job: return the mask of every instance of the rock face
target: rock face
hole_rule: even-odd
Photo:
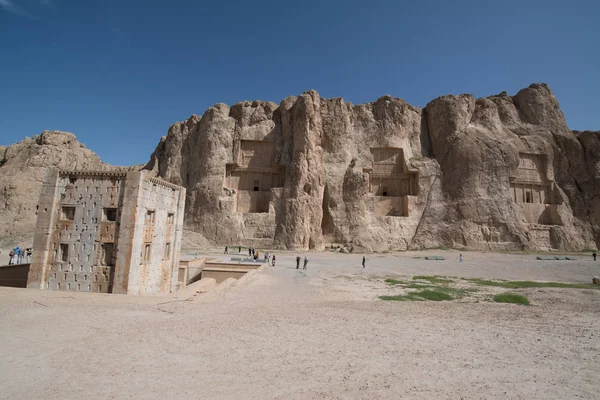
[[[202,117],[194,115],[183,122],[174,124],[160,142],[146,167],[161,177],[187,188],[186,226],[219,243],[295,249],[322,249],[330,243],[341,243],[355,250],[400,250],[444,246],[475,249],[541,249],[581,250],[600,247],[600,133],[569,131],[557,101],[546,84],[534,84],[511,97],[504,93],[479,100],[470,95],[439,97],[422,109],[387,95],[372,103],[355,105],[340,99],[322,99],[315,90],[283,100],[279,106],[270,102],[242,102],[229,107],[220,103],[208,109]]]
[[[25,139],[11,146],[0,148],[0,237],[19,235],[32,235],[36,222],[37,206],[42,185],[45,168],[76,169],[95,169],[110,168],[102,163],[97,155],[77,141],[74,134],[60,131],[44,131],[39,135]]]
[[[438,97],[422,109],[387,95],[372,103],[354,105],[341,99],[322,99],[315,90],[284,99],[280,104],[259,101],[238,103],[230,107],[219,103],[207,110],[202,117],[195,115],[170,127],[167,137],[162,138],[146,167],[168,181],[187,187],[185,227],[223,245],[243,244],[262,248],[321,249],[334,244],[354,251],[418,249],[445,246],[483,250],[578,250],[600,248],[600,131],[570,132],[554,96],[546,84],[533,84],[512,96],[502,94],[479,99],[466,95]],[[45,168],[76,169],[114,169],[76,140],[72,133],[47,131],[8,147],[0,146],[0,236],[31,235],[35,227],[36,209]]]
[[[598,198],[594,201],[577,182],[592,179],[591,170],[585,167],[586,161],[583,154],[590,145],[582,142],[579,135],[573,133],[567,127],[557,101],[546,84],[534,84],[511,97],[504,93],[484,99],[475,99],[470,95],[440,97],[424,108],[434,156],[442,170],[439,180],[442,196],[430,213],[425,213],[423,224],[429,232],[420,232],[415,238],[415,246],[433,245],[438,241],[458,247],[465,246],[470,248],[545,249],[551,248],[574,250],[597,247],[599,243],[598,219],[594,222],[588,217],[593,209],[599,207]]]

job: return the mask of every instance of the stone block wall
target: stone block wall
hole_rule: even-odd
[[[38,207],[39,211],[34,242],[34,253],[28,278],[27,287],[57,290],[134,294],[164,294],[170,291],[174,272],[178,266],[186,189],[149,176],[146,172],[58,171],[47,171]],[[154,214],[151,222],[144,220],[149,213]],[[146,249],[152,250],[144,256]]]

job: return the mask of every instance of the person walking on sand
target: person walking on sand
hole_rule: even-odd
[[[224,254],[228,254],[228,246],[225,246]]]
[[[300,261],[301,260],[300,256],[297,256],[296,259],[296,269],[299,269]]]
[[[463,260],[463,256],[461,253],[459,256],[459,262],[461,262],[462,264]]]
[[[308,260],[306,256],[305,257],[304,259],[303,270],[306,270],[307,268],[307,266]]]
[[[366,258],[364,255],[362,258],[362,267],[365,268],[366,266]]]
[[[592,255],[593,256],[593,260],[596,261],[597,259],[597,253],[594,251]]]
[[[275,255],[273,255],[272,258],[272,267],[275,267],[276,259]]]

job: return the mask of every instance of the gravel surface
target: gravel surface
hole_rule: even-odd
[[[598,398],[600,366],[600,291],[588,289],[521,289],[514,291],[528,296],[532,307],[486,302],[385,302],[376,296],[394,291],[382,281],[386,276],[437,275],[528,280],[545,280],[589,283],[592,275],[600,275],[600,263],[581,256],[579,261],[535,261],[532,255],[463,252],[465,263],[458,263],[458,251],[367,255],[367,269],[360,268],[361,255],[308,253],[308,271],[295,270],[295,253],[277,253],[277,265],[255,275],[244,286],[221,293],[198,294],[189,301],[169,302],[173,299],[0,288],[0,321],[4,338],[0,342],[0,398],[13,399],[137,398],[144,399],[396,399],[547,399]],[[426,254],[444,255],[448,261],[414,259]]]

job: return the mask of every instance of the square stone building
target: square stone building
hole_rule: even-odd
[[[151,176],[145,171],[53,171],[46,172],[38,207],[38,214],[33,256],[28,277],[27,287],[55,290],[148,295],[158,295],[170,293],[176,284],[184,214],[185,188],[181,187]]]

